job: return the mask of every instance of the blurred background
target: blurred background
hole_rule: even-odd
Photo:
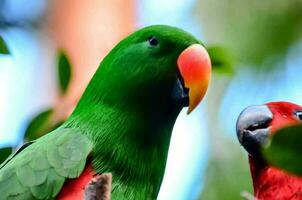
[[[115,44],[128,34],[141,27],[153,24],[168,24],[183,28],[200,38],[218,60],[214,65],[214,72],[209,92],[197,110],[187,117],[184,110],[180,115],[174,128],[165,177],[158,199],[191,200],[199,199],[214,200],[242,199],[242,193],[252,193],[246,152],[239,146],[235,133],[236,119],[242,109],[251,104],[261,104],[271,101],[290,101],[302,105],[302,10],[302,0],[253,0],[113,0],[109,1],[101,0],[64,0],[38,0],[34,1],[18,0],[0,0],[0,34],[7,46],[10,54],[0,54],[0,136],[1,158],[12,151],[10,147],[16,148],[25,140],[35,139],[62,122],[71,112],[101,60]]]

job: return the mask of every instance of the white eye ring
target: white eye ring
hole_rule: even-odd
[[[296,117],[300,120],[302,120],[302,110],[298,110],[300,111],[295,111],[295,113],[294,113]]]

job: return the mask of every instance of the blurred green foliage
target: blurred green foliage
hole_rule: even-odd
[[[58,65],[57,63],[58,73],[59,85],[62,93],[64,94],[66,91],[70,81],[71,75],[71,66],[70,61],[66,54],[63,50],[60,50],[57,55],[57,57]]]
[[[225,48],[217,45],[218,46],[211,46],[207,48],[207,50],[211,59],[211,61],[212,67],[214,72],[216,72],[224,74],[228,74],[232,75],[234,72],[234,62],[230,52]]]
[[[10,53],[8,48],[3,38],[2,37],[1,35],[0,37],[0,54],[9,54]]]
[[[52,118],[53,113],[53,109],[49,109],[40,113],[32,119],[28,125],[26,130],[25,132],[24,139],[27,141],[31,141],[36,139],[53,130],[60,125],[62,124],[60,123],[58,123],[54,124]]]
[[[263,153],[267,161],[273,165],[283,169],[289,172],[302,176],[302,161],[301,157],[302,153],[302,125],[298,124],[284,128],[276,132],[271,139],[269,145],[265,148],[263,148]]]
[[[220,44],[224,45],[232,51],[237,61],[249,65],[256,67],[267,67],[271,68],[274,65],[263,65],[263,62],[269,58],[272,59],[279,58],[285,55],[289,47],[294,43],[302,38],[302,0],[269,0],[265,1],[259,0],[200,0],[198,8],[198,15],[201,20],[206,37],[209,43]]]
[[[42,135],[43,133],[45,128],[44,128],[47,124],[53,111],[52,109],[48,109],[48,110],[42,112],[32,119],[30,123],[29,123],[25,132],[25,139],[29,141],[32,140],[37,139],[37,137]]]
[[[13,148],[11,147],[7,147],[5,148],[1,148],[0,151],[0,164],[4,161],[5,161],[8,156],[12,154],[13,150]]]

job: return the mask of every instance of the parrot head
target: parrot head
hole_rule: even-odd
[[[260,159],[261,155],[260,148],[268,142],[269,137],[281,128],[302,122],[302,107],[298,105],[292,103],[286,102],[272,102],[265,105],[253,106],[247,107],[240,115],[237,121],[236,130],[238,139],[241,145],[246,149],[250,156],[255,157]]]
[[[237,120],[236,129],[238,139],[241,144],[249,154],[249,161],[255,195],[259,199],[274,199],[278,197],[277,199],[291,199],[290,197],[299,193],[300,195],[297,199],[302,198],[302,179],[269,165],[263,158],[261,152],[261,147],[265,146],[268,142],[270,137],[278,131],[279,129],[302,122],[302,106],[287,102],[271,102],[264,105],[254,106],[248,107],[242,111]],[[287,186],[291,185],[291,187]]]
[[[211,64],[210,57],[200,41],[190,34],[178,28],[162,25],[156,25],[147,27],[135,32],[120,42],[104,59],[91,82],[98,85],[89,90],[85,93],[92,92],[91,98],[97,98],[96,91],[102,93],[102,99],[106,99],[114,103],[127,105],[131,104],[135,104],[136,109],[140,111],[150,109],[154,112],[160,109],[162,113],[177,110],[188,105],[188,113],[192,111],[198,104],[205,94],[210,80],[211,72]]]

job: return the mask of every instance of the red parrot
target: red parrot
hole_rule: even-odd
[[[257,200],[302,200],[302,178],[289,173],[275,167],[269,165],[263,158],[261,154],[261,146],[267,144],[269,137],[276,133],[276,131],[282,128],[302,122],[302,106],[287,102],[272,102],[264,105],[247,107],[240,115],[237,120],[236,129],[238,139],[241,144],[249,154],[249,162],[252,179],[253,180],[254,194]]]

